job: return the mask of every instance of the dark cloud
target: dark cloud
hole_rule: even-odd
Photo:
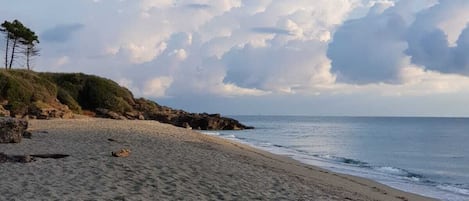
[[[47,42],[63,43],[66,42],[71,39],[72,35],[76,32],[84,28],[84,24],[75,23],[77,24],[74,24],[58,25],[52,28],[45,31],[40,35],[41,39]]]
[[[329,45],[327,54],[332,62],[332,72],[337,75],[339,81],[348,83],[365,84],[382,82],[391,83],[400,82],[400,72],[402,68],[414,64],[423,68],[444,73],[455,73],[469,76],[469,58],[466,54],[469,50],[469,27],[461,27],[458,31],[458,22],[464,21],[469,15],[465,14],[469,6],[469,1],[463,0],[440,0],[437,4],[413,14],[412,20],[409,20],[408,13],[409,1],[401,1],[394,6],[384,10],[380,9],[370,9],[370,13],[365,17],[348,21],[339,27],[334,35],[333,40]],[[460,34],[454,45],[450,44],[450,34]],[[448,30],[442,30],[441,25],[450,22]],[[406,58],[410,58],[410,63]]]
[[[401,41],[406,28],[405,21],[392,10],[386,10],[383,14],[372,12],[362,18],[345,22],[336,32],[332,41],[329,45],[327,56],[332,60],[332,72],[338,75],[338,80],[342,82],[364,84],[378,82],[396,82],[402,57],[406,46]]]
[[[195,4],[189,4],[184,7],[188,8],[202,10],[211,8],[211,6],[207,4],[199,4],[193,3]]]
[[[452,18],[455,13],[462,12],[466,12],[469,7],[469,1],[463,1],[455,0],[453,1],[442,1],[433,7],[418,14],[414,22],[410,27],[406,36],[406,40],[408,44],[408,49],[404,52],[410,56],[411,56],[411,61],[415,64],[423,66],[427,69],[437,71],[444,73],[455,73],[469,75],[469,67],[467,53],[469,49],[469,29],[466,25],[466,27],[459,36],[459,38],[456,42],[455,46],[450,45],[449,36],[439,26],[445,19]]]
[[[254,27],[256,28],[252,28],[251,30],[256,33],[269,34],[289,35],[292,35],[290,31],[288,30],[283,29],[274,27]]]

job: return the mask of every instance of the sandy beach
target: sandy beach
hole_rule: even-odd
[[[25,139],[19,144],[0,144],[0,152],[10,155],[37,154],[66,154],[71,156],[61,159],[39,159],[31,163],[0,163],[0,200],[371,200],[433,200],[397,190],[366,179],[335,173],[319,168],[301,163],[283,156],[276,155],[241,144],[212,136],[204,135],[194,131],[152,121],[122,121],[91,118],[67,120],[30,120],[30,129],[33,134],[32,139]],[[131,150],[131,156],[124,158],[112,157],[110,153],[126,147]]]

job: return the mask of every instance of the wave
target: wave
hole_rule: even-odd
[[[359,166],[360,167],[370,167],[368,163],[358,160],[349,158],[334,156],[326,154],[320,154],[322,155],[316,154],[312,155],[315,157],[322,158],[320,159],[332,160],[332,161],[346,164]]]
[[[314,157],[317,157],[323,159],[329,160],[333,162],[340,163],[345,165],[349,165],[361,168],[371,169],[377,172],[384,173],[384,174],[397,176],[404,177],[410,180],[415,181],[422,181],[423,177],[422,175],[415,173],[409,171],[404,169],[395,167],[387,166],[374,166],[366,162],[360,160],[349,158],[343,157],[333,156],[326,154],[321,155],[315,154]]]
[[[201,132],[203,134],[215,136],[219,136],[221,134],[219,132],[209,131],[198,131]]]
[[[436,187],[441,190],[450,192],[462,195],[469,196],[469,189],[466,189],[462,187],[459,187],[454,185],[448,184],[443,184],[441,185],[437,185]]]

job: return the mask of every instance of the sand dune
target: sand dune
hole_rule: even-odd
[[[33,138],[23,140],[22,144],[0,144],[0,152],[13,155],[26,154],[67,154],[71,157],[59,159],[45,159],[39,158],[34,162],[25,164],[19,163],[0,163],[0,200],[402,200],[430,200],[430,199],[399,191],[365,179],[335,173],[301,163],[282,156],[278,156],[237,143],[152,121],[121,121],[89,118],[89,119],[30,121],[30,128],[33,132]],[[126,147],[132,151],[130,157],[124,158],[111,157],[111,152]]]

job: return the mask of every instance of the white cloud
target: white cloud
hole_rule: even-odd
[[[147,97],[158,98],[167,96],[166,95],[166,90],[170,87],[172,82],[173,82],[173,78],[169,77],[165,77],[164,76],[160,77],[156,77],[150,80],[149,80],[145,82],[142,94]]]
[[[54,63],[53,66],[57,68],[58,67],[64,66],[65,65],[69,63],[70,62],[70,58],[67,56],[64,56],[57,58]]]

